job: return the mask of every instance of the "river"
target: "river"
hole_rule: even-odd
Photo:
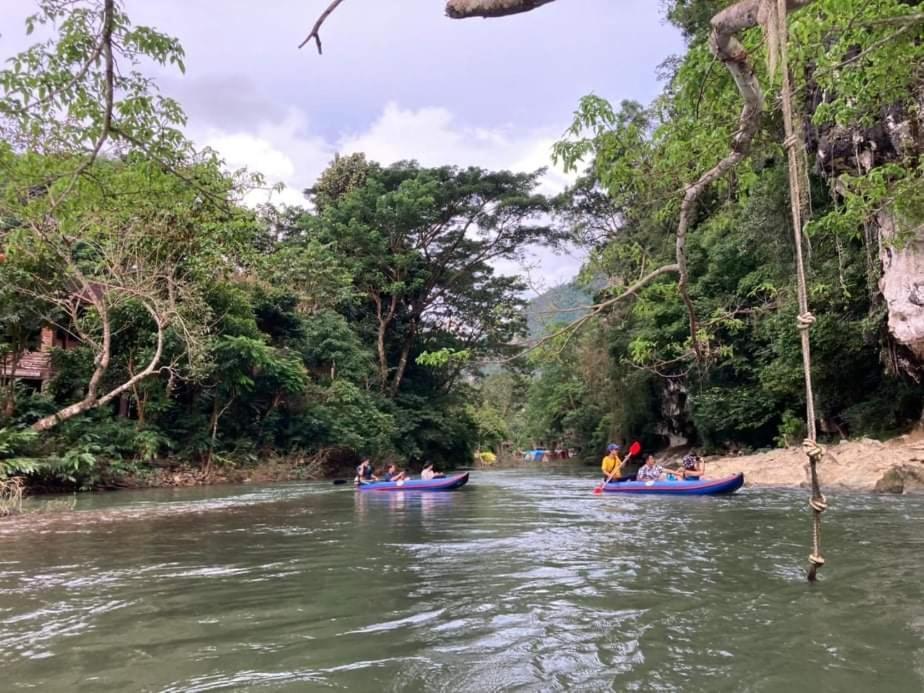
[[[728,498],[596,497],[592,479],[564,471],[542,476],[505,472],[474,472],[469,486],[456,493],[369,495],[326,483],[160,490],[79,496],[74,506],[0,522],[0,689],[7,690],[80,691],[352,690],[359,691],[630,690],[739,691],[922,691],[924,679],[924,498],[837,495],[824,519],[824,547],[829,562],[815,587],[803,581],[810,527],[805,491],[746,489]]]

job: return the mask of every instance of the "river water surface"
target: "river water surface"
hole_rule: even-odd
[[[129,492],[79,497],[75,507],[0,522],[0,690],[60,691],[353,690],[357,691],[632,690],[739,691],[924,691],[924,498],[837,495],[825,517],[824,546],[829,563],[814,588],[803,581],[810,527],[805,492],[746,489],[729,498],[595,497],[592,480],[564,472],[538,477],[522,472],[475,472],[469,486],[456,493],[368,495],[328,483]]]

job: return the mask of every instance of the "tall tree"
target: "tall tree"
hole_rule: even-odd
[[[446,167],[427,169],[412,162],[371,170],[365,183],[325,208],[319,216],[307,216],[304,223],[310,234],[329,242],[352,267],[356,291],[367,302],[373,320],[380,387],[393,396],[398,392],[416,343],[436,333],[449,338],[451,347],[483,356],[500,351],[523,327],[516,309],[521,305],[520,292],[525,288],[518,280],[496,274],[492,262],[519,259],[530,245],[555,243],[562,235],[548,224],[549,201],[536,192],[540,172],[525,174]]]

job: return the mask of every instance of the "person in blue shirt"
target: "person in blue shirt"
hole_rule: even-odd
[[[392,464],[387,465],[385,473],[382,480],[385,481],[394,481],[392,482],[404,481],[408,479],[407,475],[405,472],[397,470],[396,465]]]

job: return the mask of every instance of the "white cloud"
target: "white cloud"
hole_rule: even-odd
[[[559,192],[573,179],[551,163],[551,149],[555,140],[548,129],[532,130],[517,130],[511,127],[497,128],[470,127],[458,122],[448,109],[437,107],[422,108],[417,110],[405,109],[393,102],[387,104],[381,116],[363,133],[347,135],[339,141],[339,150],[345,153],[365,152],[369,158],[386,164],[403,159],[414,159],[427,166],[451,164],[520,171],[531,171],[541,168],[549,169],[543,181],[543,191],[548,193]]]
[[[270,187],[281,182],[287,187],[281,192],[253,191],[246,200],[254,204],[270,200],[291,205],[304,204],[303,189],[310,186],[334,155],[337,148],[311,132],[307,120],[298,110],[291,109],[281,122],[263,122],[253,131],[228,131],[213,127],[193,135],[195,140],[218,151],[230,169],[247,168],[250,172],[262,173]]]
[[[307,118],[294,108],[279,122],[262,122],[252,131],[229,131],[213,127],[193,135],[196,141],[218,150],[231,169],[243,168],[262,173],[270,186],[280,182],[286,185],[284,192],[254,191],[247,200],[253,204],[270,200],[292,205],[304,204],[302,190],[311,185],[336,153],[363,152],[370,159],[387,165],[400,160],[415,159],[425,166],[454,165],[523,171],[547,168],[540,190],[551,195],[563,189],[574,178],[552,165],[550,155],[554,138],[548,129],[523,131],[509,127],[489,128],[469,126],[459,122],[447,108],[435,107],[404,109],[395,103],[388,103],[378,118],[363,131],[343,134],[334,142],[313,133]],[[507,262],[498,264],[498,270],[507,273],[529,273],[540,290],[570,280],[580,266],[581,255],[555,255],[545,249],[530,254],[525,267]]]

